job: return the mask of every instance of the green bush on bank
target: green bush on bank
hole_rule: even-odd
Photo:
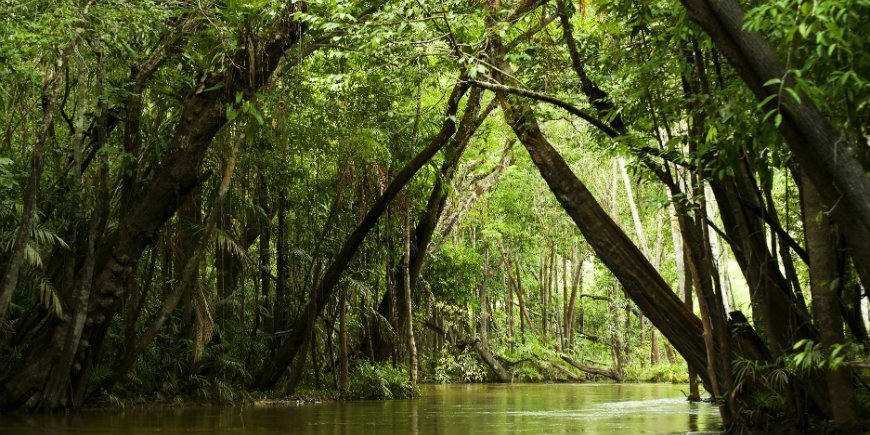
[[[350,376],[348,390],[342,398],[346,400],[383,400],[413,398],[419,394],[418,388],[410,384],[408,372],[405,368],[395,368],[387,363],[370,364],[365,362],[354,367]]]
[[[486,381],[488,374],[486,368],[481,365],[473,351],[468,350],[457,356],[449,354],[444,354],[437,359],[435,367],[434,376],[435,382],[443,384],[450,383],[477,383]]]
[[[639,367],[634,365],[629,365],[624,368],[624,382],[639,382],[662,383],[688,383],[689,381],[686,365],[682,364],[671,364],[664,362],[655,365]]]

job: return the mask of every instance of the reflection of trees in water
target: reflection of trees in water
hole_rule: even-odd
[[[699,430],[698,425],[698,416],[697,412],[698,408],[698,403],[694,402],[690,402],[689,405],[690,411],[689,409],[688,416],[689,420],[688,424],[690,432],[696,432]]]
[[[410,417],[411,421],[411,429],[409,433],[416,434],[420,433],[419,429],[418,420],[418,401],[412,401],[410,405],[411,407]]]

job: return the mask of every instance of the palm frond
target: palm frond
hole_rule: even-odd
[[[237,242],[235,240],[232,235],[221,229],[215,227],[214,234],[218,250],[225,253],[232,255],[251,266],[255,265],[253,261],[248,255],[246,249]]]
[[[40,304],[59,318],[63,317],[63,305],[54,286],[48,278],[43,273],[40,268],[36,267],[29,263],[25,263],[26,267],[22,269],[22,284],[30,289],[31,292]]]
[[[42,268],[43,264],[41,256],[36,246],[31,243],[27,243],[25,247],[23,255],[24,257],[24,263],[33,267],[38,268]]]

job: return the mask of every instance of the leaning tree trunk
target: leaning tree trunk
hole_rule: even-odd
[[[526,103],[515,96],[502,94],[498,97],[506,120],[526,149],[556,198],[581,231],[592,248],[621,283],[626,293],[669,340],[681,354],[702,376],[703,381],[709,385],[710,380],[706,370],[706,351],[702,338],[702,328],[700,320],[690,313],[644,256],[594,198],[591,193],[573,173],[565,161],[542,134],[532,111]],[[504,60],[504,49],[497,37],[491,35],[490,44],[495,64],[506,77],[511,76],[511,68]]]
[[[449,141],[456,129],[455,116],[458,110],[459,103],[468,88],[463,75],[453,89],[448,100],[441,129],[425,148],[402,168],[344,243],[341,249],[326,271],[307,305],[306,312],[321,312],[331,296],[332,292],[360,245],[381,216],[386,210],[388,205],[420,169]],[[306,316],[301,316],[290,328],[286,339],[273,358],[266,362],[254,381],[253,386],[264,389],[274,386],[299,351],[303,343],[307,321]]]
[[[816,188],[824,204],[833,211],[832,218],[848,236],[847,242],[857,266],[866,271],[870,262],[870,200],[870,178],[866,177],[866,171],[856,156],[856,141],[846,132],[835,129],[825,115],[820,112],[808,96],[801,94],[799,100],[787,92],[781,92],[782,86],[794,87],[794,81],[773,49],[761,35],[744,29],[744,14],[736,0],[681,0],[691,19],[699,24],[710,36],[716,47],[727,59],[758,99],[765,102],[765,110],[779,110],[782,117],[779,129],[802,170]]]
[[[414,231],[411,255],[411,288],[414,289],[421,273],[428,248],[445,208],[449,192],[445,188],[455,177],[457,167],[463,154],[473,135],[495,106],[490,106],[480,112],[480,103],[482,95],[481,90],[475,88],[470,91],[465,110],[458,126],[456,135],[445,148],[446,157],[441,167],[441,176],[435,180],[424,212]],[[378,322],[373,325],[371,352],[377,360],[385,360],[389,355],[391,346],[382,336]],[[405,303],[403,293],[398,293],[395,302],[387,291],[378,305],[378,312],[385,318],[389,318],[394,305],[399,307]],[[397,325],[392,325],[394,329],[399,330],[404,327],[406,317],[401,310]],[[394,274],[394,282],[400,282],[404,273],[399,267]]]

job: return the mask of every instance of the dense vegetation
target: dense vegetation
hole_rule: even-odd
[[[596,379],[691,382],[690,400],[699,400],[698,383],[719,403],[725,421],[734,428],[808,427],[825,423],[844,431],[860,429],[868,407],[866,306],[870,300],[870,156],[867,143],[870,4],[867,0],[627,0],[485,0],[401,1],[395,0],[5,1],[0,24],[0,411],[59,410],[109,402],[196,400],[237,402],[309,391],[350,398],[408,397],[418,382],[544,381]]]

